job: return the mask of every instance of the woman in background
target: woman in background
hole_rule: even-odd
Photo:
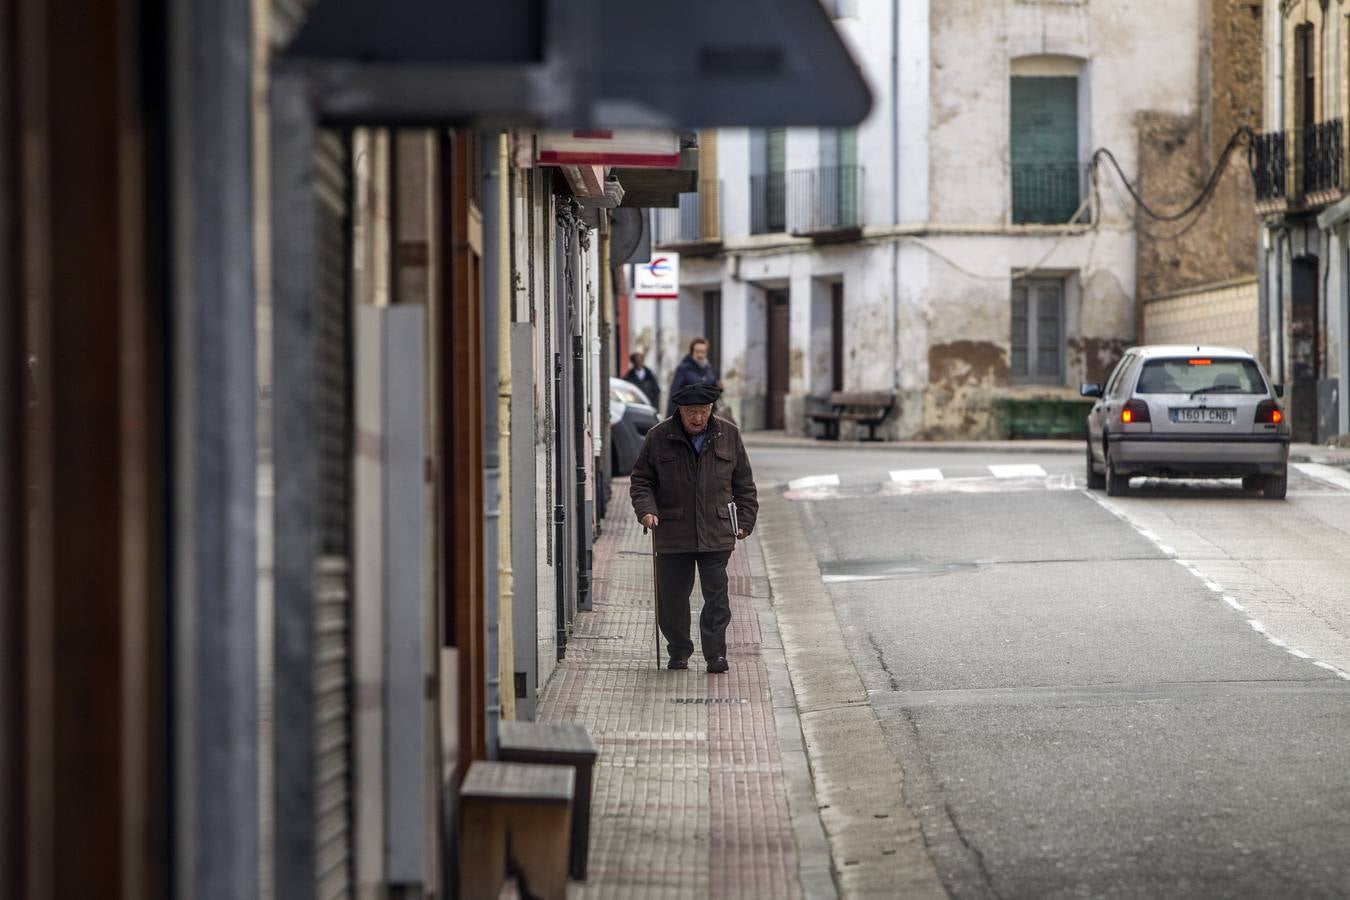
[[[684,387],[701,384],[722,388],[722,382],[709,360],[709,343],[704,337],[697,337],[691,342],[688,354],[679,364],[674,375],[670,393],[670,401],[668,405],[667,416],[675,416],[674,394]]]

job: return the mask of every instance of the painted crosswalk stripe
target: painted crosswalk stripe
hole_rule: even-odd
[[[1291,463],[1293,467],[1303,473],[1319,480],[1333,484],[1343,489],[1350,490],[1350,473],[1340,468],[1324,464],[1314,463]]]
[[[1043,477],[1047,474],[1041,466],[1033,464],[1009,464],[1007,465],[989,465],[988,468],[996,478],[1003,478]]]
[[[941,481],[943,477],[941,470],[936,468],[895,470],[889,473],[892,481],[900,482]]]
[[[788,483],[789,490],[797,490],[810,487],[833,486],[837,486],[841,483],[838,474],[829,474],[825,475],[807,476],[793,480]]]

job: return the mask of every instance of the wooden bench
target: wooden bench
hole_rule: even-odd
[[[499,725],[498,759],[507,762],[572,766],[575,772],[575,791],[571,829],[569,874],[574,878],[583,881],[586,877],[589,841],[589,830],[594,766],[598,755],[596,745],[584,726],[573,723],[556,724],[527,721],[502,721]]]
[[[839,440],[839,422],[851,421],[868,427],[869,433],[866,440],[877,441],[876,428],[887,418],[895,404],[896,396],[888,392],[833,392],[830,396],[828,410],[819,410],[808,414],[812,421],[824,425],[824,434],[817,435],[817,439]]]
[[[467,898],[497,898],[508,877],[516,876],[531,897],[565,900],[567,879],[571,810],[575,787],[575,774],[572,767],[477,761],[471,765],[460,788],[462,818],[460,869],[460,896]]]

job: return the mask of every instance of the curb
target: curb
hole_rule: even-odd
[[[824,828],[840,896],[849,897],[947,898],[946,892],[927,849],[918,818],[904,802],[904,774],[894,749],[886,739],[838,624],[832,597],[819,577],[819,568],[795,508],[777,493],[762,492],[759,534],[795,707],[814,786],[820,824]]]
[[[761,432],[743,433],[743,441],[748,449],[783,449],[787,448],[846,449],[881,451],[908,451],[985,453],[996,452],[1019,453],[1083,453],[1082,440],[956,441],[828,441],[792,436],[766,435]]]
[[[753,540],[746,542],[752,581],[751,597],[760,626],[761,637],[760,654],[768,671],[771,700],[782,766],[787,783],[789,813],[798,850],[799,878],[804,897],[814,900],[838,900],[839,896],[827,837],[821,820],[804,737],[776,616],[773,612],[763,546],[756,535]]]

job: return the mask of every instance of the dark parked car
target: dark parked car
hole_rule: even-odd
[[[610,377],[610,412],[612,472],[616,476],[626,476],[630,473],[648,431],[658,423],[657,410],[649,404],[648,399],[638,387],[622,379]]]

